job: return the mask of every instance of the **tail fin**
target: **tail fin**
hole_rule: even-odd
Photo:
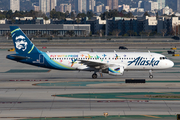
[[[14,45],[15,49],[18,54],[26,54],[35,53],[39,53],[39,51],[34,45],[23,32],[18,26],[10,26],[10,29],[13,40]]]

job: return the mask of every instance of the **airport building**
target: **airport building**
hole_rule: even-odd
[[[77,19],[73,20],[74,19],[67,18],[64,20],[54,20],[56,19],[52,20],[51,19],[51,24],[77,24],[81,25],[88,24],[90,25],[90,27],[92,34],[95,34],[101,30],[104,30],[105,29],[106,21],[107,20],[101,20],[101,17],[97,16],[95,16],[90,19],[86,18],[88,17],[82,18],[79,19],[79,21],[81,22],[77,23]]]
[[[41,24],[1,24],[0,27],[0,35],[2,35],[8,32],[10,32],[10,30],[9,26],[13,25],[14,26],[18,26],[28,35],[33,35],[37,33],[43,35],[45,34],[50,35],[54,34],[57,35],[62,36],[66,35],[66,32],[69,31],[73,31],[74,33],[74,35],[81,36],[88,35],[90,32],[90,24],[45,24],[47,25]]]

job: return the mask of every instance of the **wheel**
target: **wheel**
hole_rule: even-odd
[[[96,79],[97,78],[97,74],[94,73],[92,76],[93,79]]]
[[[152,79],[153,77],[153,75],[150,75],[149,78]]]

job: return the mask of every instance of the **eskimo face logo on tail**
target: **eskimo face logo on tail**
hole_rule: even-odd
[[[25,51],[27,48],[28,43],[26,41],[24,36],[21,35],[15,38],[16,39],[15,44],[16,44],[16,48],[20,50]]]
[[[160,61],[159,60],[155,60],[153,57],[151,60],[146,60],[142,57],[139,57],[137,58],[132,61],[128,61],[129,64],[127,65],[129,66],[134,63],[136,67],[137,66],[144,66],[142,65],[146,66],[150,66],[155,67],[153,66],[158,66],[158,65]]]

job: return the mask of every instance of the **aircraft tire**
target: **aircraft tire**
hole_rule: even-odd
[[[92,77],[94,79],[98,78],[97,77],[97,74],[93,74]]]
[[[153,77],[153,75],[150,75],[149,78],[152,79]]]

